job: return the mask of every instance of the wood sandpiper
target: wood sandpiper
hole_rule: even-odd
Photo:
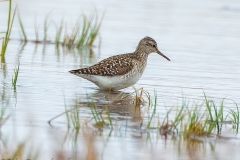
[[[88,80],[92,82],[98,86],[102,90],[119,90],[133,85],[140,79],[147,64],[147,59],[149,54],[155,52],[167,59],[169,61],[171,60],[158,50],[156,41],[150,37],[144,37],[139,43],[134,53],[130,53],[117,55],[107,58],[92,66],[85,68],[74,70],[68,71],[71,73],[78,76]]]

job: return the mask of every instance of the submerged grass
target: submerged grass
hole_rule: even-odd
[[[208,124],[209,122],[207,133],[209,134],[211,133],[213,129],[217,128],[217,134],[221,134],[222,125],[220,124],[224,121],[223,114],[223,106],[224,98],[222,101],[220,106],[218,107],[216,107],[215,103],[213,101],[209,101],[207,98],[206,94],[204,93],[205,104],[207,109],[208,117]]]
[[[48,21],[49,17],[51,13],[50,11],[46,16],[45,18],[44,25],[44,30],[43,28],[44,32],[43,42],[47,42],[47,34],[50,24]]]
[[[89,45],[87,46],[92,46],[99,33],[99,31],[102,21],[103,17],[102,17],[99,23],[98,21],[98,17],[97,15],[93,15],[88,18],[84,15],[83,16],[83,24],[82,29],[80,35],[80,37],[77,42],[77,46],[78,48],[82,46]]]
[[[161,131],[164,129],[168,131],[168,134],[170,130],[172,132],[177,129],[178,130],[185,136],[189,136],[193,135],[200,136],[208,136],[211,134],[216,133],[216,135],[221,135],[222,129],[222,125],[226,122],[227,122],[229,116],[232,123],[234,131],[238,134],[239,114],[238,106],[236,104],[236,111],[231,109],[230,108],[230,113],[226,116],[223,115],[228,111],[224,110],[224,98],[220,104],[220,106],[216,106],[216,104],[212,101],[208,100],[208,99],[205,93],[204,94],[204,105],[201,105],[195,104],[195,107],[190,108],[188,103],[187,105],[184,100],[180,109],[176,111],[176,115],[173,121],[171,121],[167,120],[167,123],[163,123],[160,132],[164,133],[166,133]],[[172,108],[168,111],[167,116],[172,112]]]
[[[36,39],[32,41],[35,43],[40,43],[39,38],[38,28],[36,20],[37,18],[34,19],[35,35]]]
[[[71,109],[67,109],[67,103],[66,105],[65,95],[64,98],[64,102],[65,112],[62,113],[52,118],[48,121],[49,125],[53,127],[52,125],[52,121],[57,118],[63,115],[67,116],[66,117],[67,123],[67,127],[68,129],[73,128],[77,130],[79,130],[81,125],[80,120],[80,116],[79,109],[80,107],[77,100]]]
[[[158,123],[160,134],[167,136],[167,134],[177,134],[182,135],[188,137],[193,135],[198,136],[208,136],[212,134],[216,134],[217,136],[221,135],[223,125],[228,124],[232,125],[232,129],[238,134],[239,128],[239,123],[240,117],[238,105],[235,103],[236,109],[232,109],[228,110],[224,107],[224,98],[218,107],[214,101],[208,99],[204,92],[204,102],[200,105],[193,102],[191,107],[189,103],[183,97],[182,103],[180,107],[172,107],[166,112],[165,117],[162,122],[163,123]],[[147,128],[148,128],[157,124],[153,124],[153,119],[159,119],[159,115],[156,117],[156,109],[157,103],[156,98],[158,97],[154,94],[155,99],[152,105],[154,107],[148,111],[147,115],[151,112],[151,117],[148,116]],[[172,115],[173,118],[169,118],[169,115]]]
[[[228,115],[228,118],[229,116],[233,124],[233,127],[232,125],[233,129],[237,132],[235,133],[238,134],[239,128],[240,117],[239,112],[239,108],[237,104],[235,102],[236,110],[230,109],[230,111]]]
[[[147,112],[151,113],[147,113],[148,117],[146,128],[156,128],[154,126],[156,121],[154,119],[158,118],[158,125],[161,134],[177,133],[177,134],[186,136],[187,137],[194,135],[197,136],[208,136],[212,134],[221,135],[222,129],[222,125],[230,120],[232,127],[237,135],[239,128],[239,123],[240,117],[238,105],[235,103],[236,110],[230,109],[230,111],[225,109],[224,104],[224,98],[218,107],[214,101],[208,99],[204,92],[204,103],[200,104],[192,103],[192,106],[190,107],[190,103],[183,98],[181,106],[174,110],[175,107],[171,107],[167,112],[165,117],[162,123],[159,122],[159,115],[157,115],[157,106],[158,108],[157,99],[157,94],[158,93],[154,92],[154,98],[153,102],[147,102],[153,107],[147,107]],[[88,103],[92,106],[89,106],[92,112],[92,114],[95,120],[96,124],[102,124],[98,127],[103,127],[105,123],[101,113],[98,112],[94,103]],[[144,99],[143,96],[144,91],[140,89],[141,90],[135,90],[133,98],[133,102],[138,103]],[[175,112],[174,118],[170,119],[169,116],[171,113]],[[147,100],[150,101],[151,99],[149,95],[150,94],[146,94]],[[145,106],[142,102],[140,105]],[[226,117],[224,113],[228,113]],[[134,106],[139,108],[139,105]]]
[[[94,15],[90,16],[90,18],[89,19],[86,15],[82,15],[76,22],[70,34],[65,31],[65,33],[63,37],[63,41],[61,43],[60,41],[60,37],[62,34],[64,27],[61,23],[61,25],[58,29],[56,35],[57,43],[54,44],[58,44],[60,43],[64,46],[82,48],[80,47],[87,46],[93,46],[93,44],[99,34],[99,30],[103,19],[103,16],[99,22],[97,14]]]
[[[181,124],[181,126],[182,128],[182,123],[185,117],[186,113],[187,112],[185,112],[188,107],[188,104],[186,104],[186,100],[184,99],[182,100],[182,104],[179,111],[178,108],[176,114],[176,115],[173,121],[173,124],[171,126],[172,128],[177,129],[179,124]],[[180,127],[180,131],[182,131],[182,130]]]
[[[96,106],[94,102],[88,102],[88,106],[90,109],[92,114],[97,126],[101,126],[101,127],[105,124],[104,121],[101,116],[98,112]]]
[[[103,18],[104,14],[103,15],[99,21],[97,13],[93,14],[89,17],[85,15],[80,16],[75,23],[74,27],[72,28],[70,32],[68,31],[66,26],[64,26],[64,21],[62,20],[60,24],[61,25],[58,25],[54,23],[49,20],[50,14],[51,12],[46,15],[44,22],[43,31],[44,37],[43,35],[43,40],[39,40],[38,28],[35,20],[35,30],[36,40],[29,40],[28,41],[27,36],[21,19],[19,15],[19,20],[21,31],[24,39],[24,43],[30,41],[36,43],[40,43],[55,44],[57,48],[61,45],[69,48],[74,47],[81,49],[80,48],[88,46],[92,46],[99,34],[99,32]],[[56,28],[56,32],[54,40],[48,40],[48,31],[51,26],[51,24],[54,24]]]
[[[55,43],[57,49],[59,46],[62,34],[63,26],[63,20],[62,20],[59,28],[57,27],[56,26],[57,29],[55,39]]]
[[[34,40],[29,40],[27,37],[27,33],[20,15],[18,11],[18,19],[21,31],[21,41],[24,41],[24,43],[30,42],[37,43],[51,44],[55,44],[57,48],[61,45],[70,48],[75,47],[79,49],[83,47],[91,47],[96,40],[99,35],[99,32],[103,18],[104,13],[99,21],[97,13],[95,13],[90,16],[83,15],[79,17],[71,31],[69,33],[66,26],[63,25],[63,21],[61,22],[59,27],[57,27],[56,32],[55,39],[53,40],[48,39],[48,31],[51,27],[52,21],[49,20],[50,14],[51,12],[47,14],[44,21],[43,30],[43,38],[41,41],[39,38],[39,33],[37,25],[35,20],[35,33],[36,39]],[[3,36],[0,40],[2,40],[1,55],[1,60],[4,64],[5,60],[5,55],[9,40],[10,40],[10,36],[11,32],[12,29],[17,7],[15,9],[12,16],[12,0],[9,0],[8,20],[6,32],[0,32],[5,34],[4,38]]]
[[[146,91],[142,89],[144,88],[136,89],[134,88],[135,91],[129,95],[134,95],[135,99],[134,98],[135,107],[139,107],[145,103],[146,102],[148,102],[148,108],[152,107],[151,106],[151,99],[150,94]],[[124,96],[123,99],[125,98]]]
[[[140,118],[142,123],[139,125],[146,124],[146,128],[154,129],[159,128],[160,134],[164,135],[171,134],[175,134],[182,135],[186,137],[189,137],[193,135],[198,136],[208,136],[212,134],[221,135],[222,129],[222,125],[230,120],[233,129],[237,135],[239,128],[239,118],[240,118],[238,105],[236,103],[236,109],[226,110],[224,106],[224,98],[218,107],[214,101],[208,99],[204,92],[204,103],[200,104],[190,103],[183,99],[180,107],[172,107],[166,112],[165,117],[161,123],[159,118],[159,114],[157,114],[157,107],[159,107],[157,103],[157,94],[158,93],[154,92],[154,100],[147,103],[152,105],[150,107],[144,103],[139,103],[140,101],[145,101],[144,98],[150,101],[151,99],[148,93],[143,98],[143,93],[146,93],[140,89],[133,92],[134,96],[129,96],[132,94],[124,95],[120,95],[120,101],[116,101],[118,102],[129,103],[129,99],[125,97],[132,97],[132,103],[138,103],[140,105],[132,105],[135,106],[134,112],[137,112],[140,117],[147,114],[147,122],[143,123],[144,118]],[[113,127],[113,120],[110,113],[109,109],[109,105],[106,105],[105,110],[100,111],[97,107],[95,103],[93,101],[85,103],[85,107],[87,107],[91,110],[92,118],[96,124],[94,124],[97,128],[101,128],[111,125],[109,126]],[[66,111],[64,113],[67,119],[68,127],[80,128],[79,104],[77,101],[75,107],[70,110],[66,110],[66,103],[65,106]],[[142,112],[144,109],[146,112],[142,114]],[[228,112],[227,116],[224,115]],[[126,99],[126,102],[123,101]],[[156,121],[157,123],[157,128],[156,125]],[[188,105],[192,104],[192,106]]]
[[[64,100],[65,112],[62,113],[52,118],[48,121],[49,125],[50,125],[52,126],[51,122],[55,119],[63,115],[65,115],[67,120],[67,125],[68,129],[73,127],[74,129],[79,130],[81,125],[80,116],[79,110],[81,106],[80,105],[76,100],[76,102],[72,109],[67,109],[67,104],[66,106],[65,98]],[[104,119],[103,115],[104,117],[106,113],[106,118],[109,122],[109,123],[112,127],[112,121],[109,110],[108,111],[108,106],[107,106],[105,111],[100,113],[99,112],[94,102],[88,102],[87,105],[90,109],[93,116],[93,118],[95,122],[95,126],[99,128],[101,128],[107,125],[108,125]]]
[[[5,123],[10,116],[11,115],[6,116],[6,110],[9,105],[9,100],[10,102],[9,96],[4,85],[3,86],[0,97],[0,127]]]
[[[15,93],[16,91],[16,85],[18,77],[19,71],[19,64],[18,67],[14,69],[14,76],[12,78],[12,85],[14,89]]]
[[[24,41],[25,44],[27,41],[28,41],[26,33],[21,19],[20,14],[18,11],[18,20],[20,25],[22,36],[23,36],[22,41]]]
[[[69,113],[71,113],[71,116],[70,116],[73,127],[78,130],[80,127],[80,121],[79,110],[78,112],[79,107],[77,106],[77,102],[76,105],[75,105],[73,110]]]
[[[151,128],[150,127],[152,120],[156,113],[157,101],[157,94],[158,93],[154,92],[154,97],[153,110],[151,115],[149,119],[147,124],[147,128]]]
[[[12,0],[9,0],[8,18],[7,29],[5,33],[5,37],[3,37],[2,41],[1,56],[1,62],[4,63],[5,61],[5,55],[7,48],[10,38],[12,28],[16,12],[17,7],[16,6],[13,14],[12,16]]]
[[[75,104],[72,109],[68,110],[67,109],[66,103],[64,98],[65,108],[65,113],[67,121],[67,125],[69,129],[70,128],[73,127],[74,129],[79,130],[81,125],[80,124],[79,106],[77,101],[76,100]]]
[[[228,110],[224,107],[224,98],[219,105],[213,101],[208,98],[204,92],[203,102],[201,104],[195,103],[191,103],[183,98],[182,103],[179,107],[172,107],[166,111],[165,117],[162,123],[158,123],[161,135],[170,135],[174,137],[178,136],[180,140],[184,139],[187,143],[189,149],[194,148],[196,138],[206,137],[212,135],[221,135],[222,125],[226,120],[231,119],[233,123],[231,124],[235,126],[233,128],[237,133],[239,121],[239,112],[237,104],[236,109],[232,109]],[[106,105],[106,109],[102,109],[102,107],[97,107],[97,103],[93,102],[90,98],[91,101],[81,103],[76,101],[75,106],[71,110],[67,110],[66,102],[65,107],[66,112],[64,112],[67,118],[69,128],[73,127],[75,132],[74,145],[77,145],[77,136],[86,130],[90,129],[92,132],[91,136],[96,137],[98,132],[100,136],[104,136],[104,130],[111,129],[111,130],[108,136],[110,137],[113,129],[114,137],[119,133],[122,137],[123,130],[126,126],[125,134],[129,133],[126,127],[132,127],[132,123],[128,126],[128,122],[124,125],[117,126],[117,121],[121,122],[124,118],[117,117],[116,126],[113,127],[113,120],[116,121],[111,116],[110,107],[116,107],[114,106]],[[136,106],[132,103],[131,107],[140,109],[142,110],[147,108],[148,110],[147,116],[144,121],[146,121],[145,126],[140,125],[139,129],[142,135],[142,128],[146,128],[147,139],[151,139],[150,130],[158,128],[154,127],[156,119],[159,119],[159,115],[157,113],[157,107],[159,107],[157,99],[157,94],[158,93],[154,92],[154,99],[151,103],[151,108],[141,102],[141,106]],[[94,128],[88,125],[82,125],[81,129],[75,126],[80,126],[80,118],[79,112],[80,106],[88,108],[91,116],[90,120],[86,120],[93,123]],[[133,94],[134,96],[117,95],[122,100],[127,97],[132,97],[132,102],[135,103],[140,99],[146,98],[144,97],[138,97],[143,95],[143,91],[140,89]],[[137,130],[138,127],[134,123],[134,130]],[[227,116],[223,115],[228,111],[230,111]],[[132,118],[128,114],[126,119]],[[205,141],[197,140],[203,143]],[[119,100],[118,102],[124,102]],[[110,124],[111,128],[108,127]]]
[[[39,149],[34,148],[32,144],[32,146],[29,146],[29,144],[27,140],[24,140],[26,141],[17,144],[15,143],[14,147],[17,146],[16,149],[12,150],[13,146],[11,144],[11,148],[7,148],[7,146],[5,146],[3,150],[2,148],[0,152],[0,157],[2,160],[6,159],[7,160],[12,160],[23,159],[30,160],[28,159],[35,160],[39,159],[40,155],[40,153]],[[29,147],[31,148],[29,151]],[[5,142],[4,144],[6,144]]]
[[[184,128],[183,133],[188,136],[194,134],[199,136],[209,134],[209,133],[205,131],[207,130],[206,127],[207,122],[208,121],[204,120],[206,111],[203,111],[202,107],[196,104],[194,108],[192,110],[188,110],[188,123],[184,124]]]

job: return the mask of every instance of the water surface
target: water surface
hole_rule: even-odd
[[[223,137],[231,137],[218,139],[214,136],[207,139],[200,139],[193,148],[188,145],[193,144],[171,136],[166,139],[159,134],[157,129],[150,130],[146,129],[146,124],[141,126],[139,119],[147,119],[145,115],[143,116],[135,111],[133,106],[129,105],[118,106],[114,105],[110,108],[115,126],[113,130],[106,128],[102,130],[95,127],[91,112],[86,104],[88,97],[92,97],[102,110],[107,102],[106,93],[101,93],[94,84],[78,77],[68,73],[69,70],[90,66],[107,57],[118,54],[133,52],[138,44],[139,40],[146,36],[150,36],[156,40],[160,51],[170,58],[170,62],[156,54],[150,54],[148,61],[148,65],[142,77],[134,87],[143,88],[153,96],[155,90],[157,94],[158,102],[157,113],[162,120],[166,114],[166,110],[173,106],[181,105],[183,97],[199,103],[203,103],[203,91],[218,104],[224,98],[228,98],[225,102],[227,108],[234,108],[234,102],[240,105],[240,85],[239,81],[240,77],[240,45],[240,3],[236,1],[191,1],[187,0],[181,1],[174,0],[166,2],[162,1],[133,1],[129,2],[115,1],[62,1],[33,1],[23,0],[14,2],[18,7],[29,40],[35,40],[35,22],[39,31],[40,40],[43,36],[43,25],[46,15],[51,11],[49,18],[51,25],[48,32],[48,39],[54,39],[56,31],[53,23],[60,24],[63,16],[69,30],[73,27],[76,20],[83,12],[88,15],[95,12],[94,6],[100,16],[105,12],[100,34],[101,39],[97,41],[91,51],[87,49],[82,50],[61,48],[57,50],[54,45],[27,43],[24,47],[19,40],[19,25],[16,19],[12,33],[5,59],[5,63],[1,64],[1,93],[6,95],[9,99],[6,116],[11,116],[1,128],[1,139],[7,142],[12,150],[19,142],[30,139],[35,146],[41,146],[44,158],[49,159],[55,156],[52,148],[60,148],[60,152],[65,153],[73,159],[83,158],[86,153],[86,147],[85,143],[88,139],[82,130],[78,134],[73,131],[68,131],[66,118],[62,116],[52,122],[53,128],[46,121],[65,111],[64,98],[68,107],[72,107],[77,100],[83,107],[79,109],[82,123],[86,120],[90,120],[86,128],[86,133],[96,135],[94,143],[100,159],[164,159],[203,159],[223,159],[231,155],[231,159],[238,159],[239,153],[234,149],[239,147],[239,136],[233,135],[228,127],[223,134]],[[0,30],[4,31],[7,20],[7,3],[2,2],[0,7]],[[14,69],[20,62],[20,69],[16,93],[12,90],[11,81]],[[130,87],[121,91],[127,93],[134,92],[134,88]],[[111,93],[112,98],[118,94]],[[78,139],[73,140],[76,134]]]

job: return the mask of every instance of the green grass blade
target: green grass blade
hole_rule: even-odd
[[[14,69],[14,76],[12,78],[12,84],[14,88],[14,91],[16,91],[16,85],[18,77],[19,71],[19,69],[20,63],[17,68]]]
[[[44,38],[43,39],[46,43],[47,39],[47,32],[50,24],[48,23],[48,19],[51,13],[51,10],[46,16],[44,22]]]
[[[157,94],[155,90],[154,93],[154,105],[152,106],[154,106],[152,114],[148,122],[147,127],[148,129],[150,126],[153,118],[156,113],[157,99]]]
[[[6,51],[10,37],[11,32],[13,23],[14,21],[15,16],[17,7],[16,7],[14,11],[13,16],[11,16],[12,2],[12,0],[9,0],[9,8],[8,17],[8,21],[7,25],[8,23],[6,34],[5,32],[5,36],[3,40],[1,52],[1,56],[2,62],[4,62],[5,56]]]
[[[210,121],[214,122],[212,121],[214,121],[213,118],[211,110],[211,106],[210,103],[207,98],[205,92],[203,92],[204,94],[205,102],[209,116],[210,116]]]
[[[27,42],[27,38],[25,30],[20,16],[20,14],[18,11],[18,18],[20,26],[22,33],[23,37],[24,37],[23,41],[26,42]]]

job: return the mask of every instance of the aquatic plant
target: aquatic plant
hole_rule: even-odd
[[[20,14],[18,11],[18,20],[20,25],[22,36],[23,36],[22,41],[24,41],[25,44],[27,41],[28,41],[26,33],[21,19]]]
[[[236,109],[234,109],[236,110],[230,109],[230,111],[227,116],[228,117],[230,118],[233,124],[232,128],[235,129],[236,134],[238,134],[239,129],[240,117],[239,108],[237,104],[237,103],[234,102],[236,107]]]
[[[138,89],[137,89],[133,87],[134,91],[135,92],[133,92],[129,95],[133,95],[135,98],[133,101],[135,105],[135,107],[140,107],[140,105],[143,105],[146,101],[148,104],[147,108],[148,106],[148,108],[151,107],[151,98],[149,93],[142,88]],[[122,97],[122,99],[126,98],[127,97]],[[153,97],[156,98],[156,97],[157,96]]]
[[[154,97],[153,110],[151,115],[149,119],[148,118],[147,128],[149,128],[151,124],[152,120],[156,113],[157,101],[157,94],[154,90]]]
[[[26,42],[30,41],[36,43],[40,43],[55,44],[57,49],[60,45],[65,46],[69,48],[76,47],[80,49],[80,48],[88,46],[93,46],[94,41],[95,41],[99,34],[99,32],[103,18],[104,14],[100,20],[98,20],[98,16],[96,12],[89,17],[85,15],[84,14],[79,17],[75,23],[74,27],[72,28],[70,33],[68,33],[67,28],[67,27],[63,25],[64,21],[62,20],[60,24],[61,25],[58,25],[50,21],[49,20],[50,15],[50,11],[46,16],[44,21],[43,30],[43,40],[39,40],[39,33],[37,25],[35,20],[35,32],[36,40],[28,40],[27,37],[20,15],[18,16],[22,35],[23,35],[23,41]],[[51,24],[55,24],[56,32],[54,41],[50,40],[47,40],[49,27],[51,27]]]
[[[89,18],[87,18],[84,14],[83,17],[83,24],[81,32],[79,37],[77,41],[77,46],[78,48],[82,46],[89,45],[87,46],[92,46],[94,41],[95,41],[96,37],[98,36],[100,27],[103,19],[103,16],[100,21],[99,23],[98,21],[98,17],[97,15],[93,15]]]
[[[99,114],[99,113],[96,106],[94,102],[88,102],[88,106],[90,109],[92,114],[95,121],[95,125],[98,127],[104,127],[106,124],[102,116],[102,114]],[[112,124],[111,118],[110,121]]]
[[[10,38],[12,28],[16,12],[17,7],[16,6],[13,14],[12,16],[12,0],[9,0],[8,18],[7,29],[5,33],[5,35],[2,40],[1,56],[1,62],[4,63],[5,61],[5,55],[7,48]]]
[[[75,105],[69,110],[67,110],[67,107],[66,102],[64,97],[64,99],[65,113],[67,121],[67,125],[69,129],[70,128],[73,127],[74,129],[79,130],[80,128],[80,117],[78,109],[79,109],[78,101],[75,101]]]
[[[220,106],[215,106],[217,105],[213,101],[208,99],[205,93],[204,94],[204,103],[201,105],[195,104],[194,103],[195,107],[189,107],[189,103],[187,103],[184,99],[181,106],[179,110],[177,108],[176,113],[174,120],[170,120],[168,119],[168,115],[172,112],[174,107],[173,107],[168,111],[164,120],[160,128],[160,133],[163,134],[170,133],[175,131],[179,131],[180,135],[189,136],[193,135],[202,136],[208,136],[216,132],[217,135],[220,135],[222,131],[222,126],[225,122],[229,122],[227,120],[228,116],[232,122],[233,129],[236,129],[236,133],[238,133],[239,115],[238,107],[236,104],[236,111],[231,109],[227,116],[223,115],[228,111],[224,110],[224,98],[220,104]]]
[[[70,111],[72,112],[65,112],[68,113],[72,114],[69,116],[68,114],[68,121],[70,116],[71,123],[73,127],[77,130],[80,128],[80,118],[78,108],[79,110],[78,103],[77,101],[76,101],[74,106],[72,110]],[[69,122],[68,123],[69,125]]]
[[[36,40],[32,42],[36,43],[40,43],[41,41],[39,39],[38,28],[36,20],[37,18],[34,19],[35,35],[36,39]]]
[[[8,106],[9,102],[9,97],[6,92],[4,88],[2,94],[1,92],[0,101],[0,127],[5,123],[10,116],[11,115],[6,116],[6,110]]]
[[[65,95],[64,98],[64,102],[65,112],[62,113],[52,118],[48,121],[49,125],[52,126],[51,122],[55,119],[63,115],[65,115],[67,120],[67,128],[70,129],[72,127],[77,130],[79,130],[81,125],[80,124],[80,115],[78,110],[80,106],[79,105],[77,100],[71,109],[67,109],[67,103],[66,105]]]
[[[22,159],[28,159],[35,160],[39,159],[40,155],[40,151],[38,147],[37,149],[36,146],[30,144],[29,141],[26,140],[24,141],[16,144],[16,142],[13,148],[12,144],[11,147],[12,148],[6,146],[2,149],[0,151],[0,158],[8,160],[9,159],[13,160]],[[10,145],[6,142],[4,142],[5,145],[7,144]],[[29,151],[29,146],[32,149],[30,150]],[[13,149],[14,147],[15,149]],[[15,147],[16,145],[16,148]]]
[[[14,69],[14,74],[12,78],[12,85],[14,88],[15,93],[16,91],[16,85],[18,77],[19,69],[20,63],[17,68]]]
[[[55,44],[57,49],[58,48],[60,43],[62,43],[60,41],[62,33],[63,27],[63,20],[62,20],[59,28],[57,28],[55,39]]]
[[[164,135],[171,134],[175,134],[182,135],[188,137],[192,135],[201,136],[208,136],[212,134],[220,135],[222,131],[222,125],[230,119],[232,123],[231,124],[233,129],[238,133],[239,125],[239,111],[236,103],[236,110],[231,109],[227,112],[224,108],[224,98],[218,107],[214,101],[208,99],[204,92],[204,103],[200,104],[196,103],[192,103],[192,105],[190,108],[190,103],[183,97],[182,103],[180,107],[176,106],[171,107],[166,113],[164,118],[162,122],[160,122],[159,116],[157,113],[157,94],[155,90],[154,95],[153,102],[146,103],[151,105],[150,107],[144,103],[142,103],[146,97],[150,102],[150,95],[146,94],[144,97],[143,94],[148,92],[144,92],[141,88],[132,93],[135,96],[129,96],[132,94],[122,95],[117,95],[117,100],[115,98],[111,101],[115,101],[117,102],[110,102],[111,105],[122,102],[126,101],[128,104],[130,101],[135,104],[135,112],[142,112],[138,109],[146,111],[140,116],[148,115],[147,117],[146,128],[156,129],[159,128],[160,134]],[[109,126],[113,127],[113,120],[109,109],[109,105],[106,105],[105,109],[100,111],[97,107],[95,102],[89,100],[86,105],[90,110],[95,123],[94,125],[98,128],[102,128],[111,125]],[[80,125],[80,121],[78,113],[79,111],[80,103],[76,102],[75,107],[69,110],[66,109],[66,105],[65,103],[65,114],[67,119],[68,127],[73,126],[78,129]],[[141,118],[141,123],[140,125],[144,124],[144,118]],[[174,118],[170,119],[168,116],[174,114]],[[226,116],[222,113],[228,113]]]
[[[49,17],[51,13],[50,11],[46,16],[44,21],[44,25],[43,32],[44,30],[43,34],[44,32],[43,42],[47,42],[47,32],[49,28],[50,24],[48,21]]]
[[[221,125],[220,123],[224,121],[223,116],[223,105],[224,99],[223,99],[220,107],[217,107],[216,107],[215,103],[213,101],[209,101],[207,98],[206,94],[204,92],[205,104],[208,112],[208,120],[209,118],[208,123],[209,121],[208,129],[207,133],[209,134],[211,133],[213,129],[217,128],[217,134],[220,134],[221,132]],[[218,108],[220,109],[218,110],[217,108]],[[212,109],[213,107],[213,111]],[[212,113],[213,112],[215,113]]]

